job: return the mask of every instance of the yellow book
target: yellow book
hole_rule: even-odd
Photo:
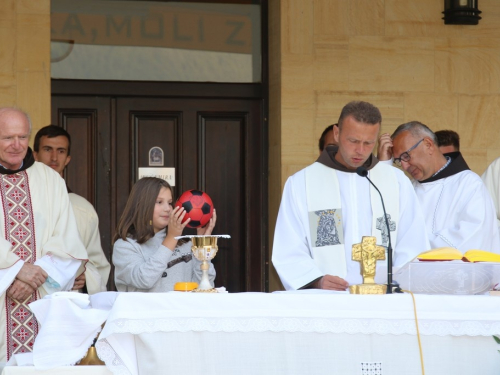
[[[461,260],[468,262],[500,262],[500,254],[490,252],[481,250],[470,250],[463,254],[457,249],[449,247],[441,247],[443,248],[438,248],[422,253],[416,257],[423,261],[438,261]]]
[[[464,254],[464,258],[468,260],[470,262],[499,262],[500,264],[500,254],[498,254],[482,250],[469,250]]]

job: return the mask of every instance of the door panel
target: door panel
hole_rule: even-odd
[[[252,174],[252,168],[244,160],[252,160],[251,152],[260,152],[260,147],[247,147],[246,143],[255,143],[252,131],[248,129],[249,124],[259,124],[260,106],[258,101],[249,101],[197,99],[171,99],[119,98],[117,102],[118,148],[122,155],[119,159],[124,160],[127,149],[136,149],[138,153],[133,153],[128,175],[117,176],[119,185],[131,187],[137,178],[137,167],[148,167],[148,153],[151,147],[157,146],[165,151],[165,167],[174,167],[176,171],[176,185],[174,191],[176,197],[186,190],[196,188],[207,192],[211,197],[217,212],[218,221],[214,233],[231,235],[231,239],[220,239],[219,244],[219,252],[214,261],[217,273],[216,286],[225,286],[231,291],[243,291],[258,285],[259,290],[260,268],[255,282],[246,273],[246,252],[250,250],[251,241],[245,239],[250,236],[248,223],[252,214],[261,215],[257,210],[246,210],[247,206],[246,201],[252,199],[260,200],[262,192],[259,188],[247,192],[247,178]],[[117,211],[122,213],[128,194],[122,188],[119,194]],[[259,247],[252,257],[258,265],[262,260],[255,259],[261,255]],[[256,231],[255,239],[260,239],[260,234]],[[252,177],[258,182],[259,175]]]
[[[133,134],[133,161],[134,165],[143,166],[149,166],[149,152],[151,148],[159,144],[163,145],[162,149],[164,153],[164,165],[177,165],[177,157],[179,141],[178,139],[179,127],[182,122],[181,113],[166,113],[150,114],[132,113],[131,118]]]
[[[131,188],[137,179],[138,167],[149,167],[149,150],[156,146],[164,150],[164,167],[174,167],[176,172],[176,184],[173,197],[178,197],[183,191],[194,188],[206,191],[211,197],[217,210],[217,223],[214,234],[231,234],[231,239],[219,239],[219,251],[214,261],[217,273],[216,286],[224,286],[231,292],[250,291],[263,291],[265,287],[265,263],[264,218],[265,170],[263,160],[262,101],[258,99],[228,99],[192,98],[96,96],[91,97],[79,96],[53,95],[53,123],[65,127],[72,136],[72,160],[67,169],[67,181],[75,192],[84,196],[95,205],[100,219],[100,226],[103,248],[109,259],[112,254],[112,239],[116,223],[124,208]],[[111,276],[109,287],[115,288]],[[185,231],[194,234],[195,230]]]
[[[214,205],[217,209],[218,218],[216,233],[232,235],[230,240],[219,240],[219,252],[215,261],[216,269],[222,277],[218,278],[217,282],[224,286],[236,283],[244,285],[245,280],[241,278],[244,274],[244,253],[235,249],[245,249],[245,205],[246,185],[244,180],[245,172],[244,155],[245,157],[244,139],[246,123],[246,113],[211,113],[200,113],[198,125],[200,129],[199,148],[204,156],[203,161],[200,166],[200,184],[214,198]]]
[[[110,186],[111,155],[110,150],[111,146],[110,99],[101,97],[74,97],[52,96],[52,123],[63,127],[72,137],[71,160],[64,173],[68,187],[75,193],[81,195],[94,205],[100,220],[99,224],[102,246],[108,256],[112,233],[110,203],[111,199]]]

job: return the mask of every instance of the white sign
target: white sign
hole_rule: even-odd
[[[156,177],[164,180],[168,182],[171,186],[175,186],[175,168],[157,168],[152,167],[148,168],[138,168],[138,178],[140,179],[144,177]]]

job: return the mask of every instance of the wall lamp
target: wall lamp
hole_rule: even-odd
[[[442,12],[444,15],[443,19],[445,24],[458,25],[477,25],[481,17],[478,15],[482,12],[478,8],[478,0],[444,0],[444,11]]]

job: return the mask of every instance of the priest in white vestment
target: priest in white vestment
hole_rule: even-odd
[[[397,168],[381,163],[372,154],[380,130],[381,116],[377,108],[367,102],[351,102],[344,107],[334,132],[338,146],[327,146],[316,162],[290,177],[285,185],[275,230],[272,261],[286,290],[317,288],[337,290],[345,290],[350,285],[362,283],[360,263],[352,260],[352,245],[360,243],[363,236],[376,236],[378,245],[387,247],[389,239],[379,194],[369,183],[367,179],[358,175],[355,170],[363,165],[368,171],[368,176],[380,190],[384,198],[389,224],[393,250],[393,263],[395,267],[401,266],[415,258],[418,254],[429,249],[423,215],[409,179]],[[385,269],[385,261],[379,261],[377,268]]]
[[[14,354],[32,351],[35,338],[38,332],[38,323],[27,305],[45,295],[60,291],[71,290],[76,276],[82,274],[87,258],[85,250],[80,240],[64,182],[57,173],[43,164],[35,161],[28,143],[31,124],[28,115],[19,110],[11,108],[0,108],[0,191],[2,207],[0,218],[0,228],[2,235],[0,239],[0,331],[0,362],[5,362]]]
[[[473,249],[477,249],[500,253],[500,239],[493,202],[480,177],[469,169],[460,153],[443,155],[438,149],[436,136],[428,127],[416,120],[399,126],[391,136],[393,152],[395,162],[400,164],[414,179],[413,184],[425,215],[427,232],[432,248],[447,247],[452,247],[464,252]]]
[[[497,219],[497,223],[500,228],[500,158],[496,158],[487,168],[486,171],[482,174],[481,178],[489,192],[494,204]]]
[[[89,294],[107,291],[106,283],[107,284],[110,272],[110,265],[103,251],[101,244],[101,238],[99,230],[99,219],[97,213],[91,203],[81,196],[74,193],[68,188],[69,198],[75,217],[80,238],[87,251],[89,262],[87,263],[85,272],[77,279],[73,289],[79,289],[85,291]],[[61,127],[53,125],[49,125],[40,129],[35,136],[34,143],[34,156],[37,161],[41,162],[55,170],[62,177],[65,168],[71,160],[71,138],[69,133]]]

